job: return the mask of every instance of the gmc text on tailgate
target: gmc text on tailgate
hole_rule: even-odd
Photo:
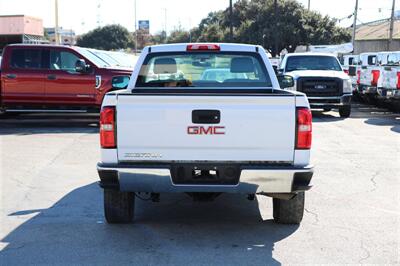
[[[133,68],[116,66],[112,64],[85,48],[69,46],[13,44],[4,47],[1,69],[1,83],[0,112],[35,111],[55,111],[99,110],[105,93],[114,89],[126,87]]]
[[[101,186],[104,190],[104,207],[106,220],[110,223],[129,222],[133,221],[135,197],[146,197],[158,201],[161,193],[185,193],[195,200],[211,200],[223,193],[242,193],[252,200],[256,194],[273,197],[273,216],[277,223],[300,223],[303,216],[305,192],[310,188],[309,184],[313,174],[313,168],[309,163],[312,132],[312,118],[307,98],[303,93],[281,90],[278,80],[262,46],[230,44],[175,44],[146,47],[139,58],[127,89],[107,93],[101,108],[100,123],[101,158],[97,167]],[[293,79],[288,76],[279,76],[282,87],[293,86]]]

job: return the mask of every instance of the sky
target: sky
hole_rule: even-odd
[[[73,29],[78,34],[84,33],[98,26],[102,26],[115,23],[120,24],[126,27],[132,32],[135,28],[135,0],[59,0],[59,25],[66,29]],[[136,0],[136,10],[137,20],[150,20],[150,29],[151,33],[155,33],[164,30],[166,27],[168,32],[179,26],[188,29],[197,25],[202,18],[206,17],[209,12],[224,9],[229,5],[229,0]],[[38,17],[43,19],[44,27],[54,27],[55,21],[54,11],[55,9],[54,0],[0,0],[0,15],[23,14]],[[359,0],[358,24],[366,22],[390,17],[390,11],[393,0]],[[319,12],[324,15],[328,15],[335,18],[343,18],[352,14],[354,9],[355,0],[310,0],[311,5],[311,9]],[[343,19],[339,24],[346,27],[352,24],[352,19]],[[296,0],[306,6],[309,0]]]

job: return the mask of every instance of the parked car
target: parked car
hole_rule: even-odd
[[[101,186],[104,190],[104,209],[107,222],[112,223],[131,222],[134,217],[135,197],[143,197],[158,201],[161,193],[185,193],[197,200],[211,200],[223,193],[242,193],[253,199],[258,194],[273,197],[273,216],[277,223],[301,223],[304,207],[304,191],[310,188],[309,184],[313,174],[313,168],[310,164],[312,121],[311,113],[306,96],[299,92],[281,90],[276,76],[265,51],[261,46],[238,44],[178,44],[150,46],[143,49],[127,89],[106,93],[100,116],[101,161],[97,166]],[[202,73],[221,68],[228,68],[231,74],[224,80],[202,79]],[[293,79],[289,76],[279,76],[282,87],[293,86]],[[155,75],[166,75],[171,77],[155,79]]]
[[[378,92],[380,99],[388,101],[393,104],[396,109],[399,109],[400,93],[400,51],[395,51],[388,54],[387,60],[387,64],[383,66],[383,68],[380,79],[380,85],[378,89]]]
[[[129,81],[129,77],[132,72],[132,68],[113,67],[105,61],[94,55],[86,48],[66,46],[13,44],[4,47],[1,69],[1,77],[0,90],[1,94],[0,107],[2,112],[17,111],[60,110],[64,111],[75,110],[99,110],[105,93],[115,89],[126,87]]]
[[[337,107],[341,117],[349,117],[351,112],[351,107],[352,87],[350,78],[343,70],[336,56],[328,53],[294,53],[292,54],[287,54],[281,63],[279,72],[293,77],[295,82],[294,86],[286,89],[304,92],[307,96],[312,108],[319,108],[327,111]]]

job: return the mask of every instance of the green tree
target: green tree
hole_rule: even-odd
[[[167,39],[167,43],[185,43],[190,42],[191,38],[190,32],[185,30],[180,26],[179,27],[174,29],[170,34]]]
[[[133,37],[126,28],[120,25],[113,24],[115,25],[108,25],[103,27],[99,27],[87,33],[80,36],[77,41],[77,46],[106,50],[112,50],[132,48],[136,45],[134,45]]]
[[[286,49],[291,52],[299,45],[322,44],[335,44],[349,41],[351,37],[349,32],[345,29],[337,26],[336,21],[327,16],[323,16],[317,12],[306,10],[303,5],[293,0],[277,0],[277,11],[275,15],[274,0],[239,0],[234,5],[232,20],[234,31],[233,41],[246,43],[259,44],[263,46],[275,56],[281,50]],[[230,40],[229,35],[230,17],[228,8],[226,10],[209,13],[208,16],[201,21],[198,28],[199,34],[194,40],[201,41],[213,41],[217,42]],[[275,39],[277,42],[277,49],[275,49]]]

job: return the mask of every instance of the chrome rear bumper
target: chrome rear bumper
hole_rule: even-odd
[[[170,193],[175,192],[218,192],[251,194],[256,193],[287,193],[307,190],[310,188],[309,184],[313,174],[313,166],[309,165],[304,167],[284,166],[280,167],[276,167],[244,165],[240,165],[240,173],[239,182],[233,185],[207,184],[174,184],[169,166],[142,166],[138,165],[134,166],[123,166],[98,164],[97,168],[100,178],[100,186],[104,188],[118,189],[122,191],[143,192],[148,192],[157,193],[166,192]]]

